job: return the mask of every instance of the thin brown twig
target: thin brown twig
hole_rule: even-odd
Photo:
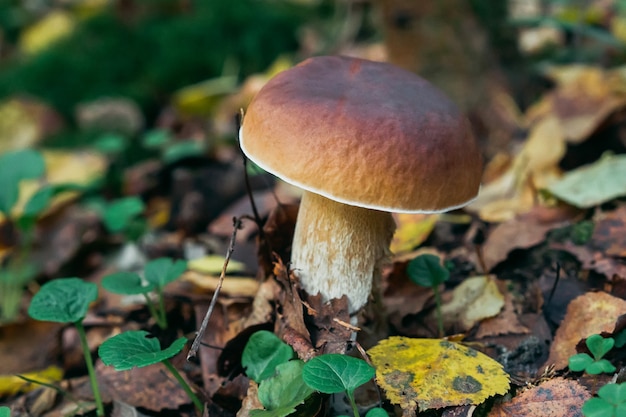
[[[187,360],[191,360],[197,356],[197,352],[200,346],[211,315],[217,302],[218,296],[222,286],[225,276],[227,267],[234,250],[237,232],[241,226],[241,218],[233,217],[233,231],[231,238],[217,286],[215,290],[208,309],[204,317],[201,325],[198,331],[190,349],[187,355]]]

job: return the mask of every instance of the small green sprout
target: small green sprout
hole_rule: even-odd
[[[586,401],[582,408],[583,416],[590,417],[618,417],[626,415],[626,383],[617,384],[609,383],[598,390],[598,397],[592,398]]]
[[[318,391],[329,394],[345,392],[353,409],[354,417],[359,417],[359,413],[354,398],[354,392],[356,388],[364,384],[373,378],[375,374],[375,369],[370,365],[361,359],[339,354],[326,354],[313,358],[304,365],[302,376],[306,384]]]
[[[410,280],[416,284],[423,287],[432,288],[435,297],[437,320],[439,338],[444,336],[443,320],[441,310],[441,297],[438,286],[448,280],[450,275],[449,271],[441,265],[440,257],[430,254],[423,254],[411,260],[407,266],[407,273]]]
[[[122,272],[111,274],[105,277],[102,282],[103,287],[109,291],[117,294],[128,295],[134,295],[143,294],[146,299],[147,306],[151,314],[161,329],[167,329],[167,321],[163,290],[166,285],[175,280],[187,269],[187,263],[182,260],[175,261],[169,258],[158,258],[147,263],[144,268],[144,280],[138,274],[129,272]],[[157,294],[158,300],[156,305],[151,299],[149,294],[154,291]]]
[[[258,399],[265,408],[264,410],[252,410],[250,415],[254,417],[285,417],[295,412],[297,407],[306,402],[315,391],[326,393],[337,393],[346,392],[356,416],[359,416],[354,399],[354,389],[370,380],[374,375],[374,369],[364,361],[343,355],[335,354],[326,354],[315,358],[306,363],[294,358],[293,349],[277,337],[274,333],[267,331],[258,331],[251,336],[243,351],[242,362],[248,376],[259,384]],[[368,417],[388,416],[386,412],[379,407],[368,411]]]
[[[87,341],[86,333],[82,323],[87,313],[90,303],[97,299],[98,289],[96,284],[86,282],[78,278],[60,278],[44,284],[33,298],[27,313],[35,320],[74,324],[78,332],[95,400],[97,415],[100,417],[104,416],[104,407],[99,391],[93,362]]]
[[[586,353],[575,354],[569,358],[569,367],[571,371],[578,372],[583,371],[589,374],[596,375],[602,373],[612,373],[617,369],[608,360],[603,359],[604,355],[612,349],[615,343],[614,338],[603,338],[600,334],[595,334],[588,337],[586,341],[586,344],[593,357]]]
[[[187,341],[185,337],[179,338],[167,348],[162,350],[157,339],[147,337],[149,334],[145,331],[127,331],[106,340],[99,348],[98,352],[101,359],[105,365],[112,366],[118,371],[130,370],[135,367],[145,367],[159,362],[163,363],[166,367],[176,379],[192,401],[199,412],[203,412],[204,405],[194,393],[189,385],[171,363],[168,359],[179,353],[183,348]]]

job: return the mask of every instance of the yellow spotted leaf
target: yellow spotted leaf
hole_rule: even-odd
[[[15,375],[0,375],[0,396],[9,396],[14,395],[20,392],[26,392],[41,387],[39,385],[28,382],[21,378]],[[46,383],[53,383],[61,381],[63,374],[63,370],[56,366],[51,366],[42,370],[20,374],[29,379]]]
[[[388,399],[394,404],[400,405],[403,410],[410,410],[418,406],[420,410],[435,409],[452,406],[479,404],[491,396],[506,393],[509,388],[509,377],[498,362],[479,352],[466,346],[442,339],[417,339],[402,337],[392,337],[382,341],[368,352],[375,367],[377,383],[385,390]]]

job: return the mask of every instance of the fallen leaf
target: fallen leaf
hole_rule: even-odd
[[[480,339],[484,337],[508,334],[526,334],[530,333],[529,329],[520,322],[513,303],[513,298],[510,292],[506,290],[507,286],[507,282],[501,281],[496,282],[504,296],[504,307],[496,316],[484,319],[480,324],[476,333],[475,338]]]
[[[626,155],[606,155],[594,163],[569,171],[562,178],[551,183],[545,188],[558,198],[577,207],[584,208],[590,208],[612,200],[618,197],[626,195]]]
[[[235,297],[254,297],[258,291],[259,283],[256,279],[242,276],[233,276],[229,275],[224,278],[220,293]],[[182,282],[188,282],[193,284],[197,290],[202,290],[208,292],[214,292],[218,285],[219,281],[219,276],[208,275],[193,271],[186,271],[180,278]]]
[[[27,392],[39,388],[40,385],[29,382],[16,375],[0,375],[0,396],[9,396],[14,395],[20,392]],[[40,382],[47,383],[55,383],[61,381],[65,371],[56,366],[50,366],[41,370],[19,374],[29,379]]]
[[[537,416],[550,417],[559,417],[563,416],[576,417],[583,417],[581,407],[591,396],[589,392],[581,385],[578,382],[558,377],[547,381],[533,388],[526,390],[519,395],[515,396],[511,401],[494,405],[487,417],[533,417]]]
[[[55,42],[67,36],[73,32],[75,24],[74,18],[67,12],[60,10],[56,10],[48,13],[38,21],[24,30],[19,40],[19,45],[22,52],[29,55],[35,54],[44,50]]]
[[[500,292],[493,276],[482,276],[472,277],[465,280],[453,290],[452,300],[442,305],[441,310],[444,322],[446,327],[455,326],[455,330],[464,331],[471,329],[474,325],[486,318],[496,316],[501,310],[504,305],[504,297]]]
[[[611,212],[603,214],[595,223],[593,233],[589,244],[592,248],[610,256],[626,258],[626,206],[622,206]]]
[[[556,332],[554,340],[550,350],[550,354],[545,366],[554,365],[557,370],[567,368],[569,357],[577,353],[576,346],[580,340],[588,337],[593,334],[598,334],[602,332],[612,332],[618,317],[626,313],[626,301],[604,292],[590,292],[576,298],[569,304],[565,317]]]
[[[433,230],[439,217],[439,214],[406,213],[394,213],[394,218],[396,222],[396,230],[389,249],[395,254],[398,254],[414,250],[414,249],[425,241]]]
[[[219,275],[222,271],[225,259],[223,256],[215,255],[207,255],[205,256],[188,261],[188,269],[201,273]],[[228,265],[226,272],[229,273],[241,272],[245,271],[245,266],[243,263],[230,259]]]
[[[509,377],[503,370],[502,365],[485,355],[469,347],[445,340],[435,339],[414,339],[403,337],[391,337],[382,341],[368,351],[376,370],[376,381],[385,391],[388,399],[394,404],[398,404],[405,410],[417,407],[422,410],[459,405],[479,404],[492,395],[507,393],[509,387]]]

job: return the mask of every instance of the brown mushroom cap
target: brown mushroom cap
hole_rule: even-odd
[[[404,212],[435,212],[460,207],[474,198],[478,192],[482,169],[481,156],[467,120],[447,97],[431,84],[412,73],[388,64],[346,57],[315,57],[307,60],[296,66],[277,75],[264,86],[248,107],[240,133],[240,144],[246,155],[263,169],[296,186],[346,204],[387,211]]]

